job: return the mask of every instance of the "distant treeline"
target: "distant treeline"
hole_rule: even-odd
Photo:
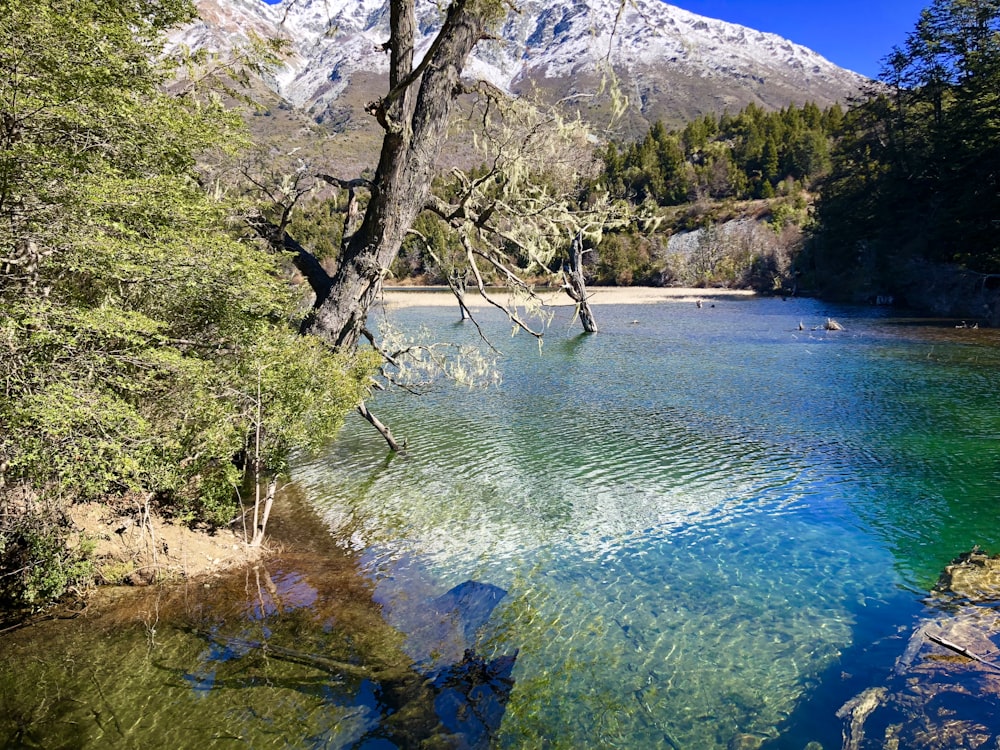
[[[915,260],[949,263],[983,273],[1000,273],[1000,0],[937,0],[925,10],[903,46],[888,56],[878,84],[872,86],[866,98],[851,108],[837,134],[830,177],[823,182],[817,230],[807,259],[814,274],[827,281],[863,276],[891,289],[897,275]]]
[[[604,148],[602,182],[614,194],[632,202],[661,207],[700,206],[685,223],[674,221],[666,230],[691,229],[734,214],[720,207],[738,200],[796,196],[807,190],[816,210],[792,216],[806,231],[800,250],[793,250],[792,275],[832,295],[856,295],[860,289],[891,294],[921,272],[919,263],[943,263],[981,274],[1000,274],[1000,0],[935,0],[924,12],[903,46],[887,55],[882,75],[845,110],[838,106],[823,110],[812,104],[769,112],[753,104],[737,114],[707,115],[671,132],[659,121],[636,143],[611,143]],[[756,214],[779,229],[804,201],[792,203],[771,202]],[[639,239],[622,235],[616,243],[636,247]],[[729,275],[729,283],[741,283],[747,275]],[[709,274],[708,283],[723,281],[725,275]]]
[[[641,140],[628,144],[609,143],[604,152],[604,181],[612,193],[638,203],[652,200],[660,206],[674,206],[706,198],[712,200],[770,198],[790,188],[789,181],[806,185],[830,170],[832,141],[844,121],[844,113],[839,104],[822,111],[816,104],[808,103],[800,107],[793,105],[778,111],[767,111],[753,103],[737,114],[708,114],[686,125],[683,129],[668,131],[663,122],[656,122]]]

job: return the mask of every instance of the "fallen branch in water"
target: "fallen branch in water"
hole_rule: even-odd
[[[996,670],[1000,672],[1000,664],[992,662],[970,651],[966,648],[962,646],[930,633],[926,633],[926,637],[933,642],[959,654]]]
[[[335,677],[351,677],[381,682],[387,680],[398,680],[411,670],[407,669],[379,669],[369,668],[319,655],[271,644],[266,640],[259,641],[221,635],[203,630],[194,630],[196,634],[223,647],[246,652],[256,650],[278,659],[316,668]],[[420,676],[414,675],[412,679],[418,680]]]

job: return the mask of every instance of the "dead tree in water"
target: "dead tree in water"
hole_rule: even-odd
[[[563,266],[563,276],[564,280],[563,289],[576,304],[579,317],[584,330],[588,333],[597,333],[599,329],[589,303],[589,296],[586,288],[583,270],[583,254],[584,254],[582,233],[578,233],[573,240],[567,265]]]
[[[441,5],[446,9],[441,28],[419,64],[415,54],[417,35],[414,0],[390,0],[390,37],[383,46],[390,58],[389,92],[367,107],[384,131],[380,160],[371,178],[347,180],[321,173],[315,176],[349,195],[337,268],[328,273],[313,255],[286,235],[287,215],[256,227],[277,249],[293,252],[293,261],[314,292],[314,303],[302,329],[337,350],[354,349],[363,338],[375,342],[367,328],[369,313],[381,292],[383,279],[421,213],[435,216],[459,239],[460,249],[448,276],[464,317],[472,317],[464,299],[464,283],[452,283],[451,277],[475,285],[485,302],[502,310],[517,327],[539,338],[545,326],[531,319],[542,304],[525,277],[551,274],[552,263],[566,251],[565,237],[577,237],[581,255],[584,238],[595,246],[607,228],[630,223],[628,208],[595,191],[582,196],[580,186],[597,178],[601,167],[587,130],[579,118],[570,121],[552,109],[513,99],[483,81],[471,85],[460,78],[473,47],[515,6],[510,0],[452,0]],[[476,129],[475,140],[483,150],[483,166],[476,172],[453,171],[437,195],[431,191],[450,126],[459,94],[472,98],[472,114],[464,121]],[[580,272],[578,305],[585,330],[597,331]],[[394,451],[399,445],[362,404],[358,411],[380,431]],[[510,289],[510,303],[493,298],[488,287],[498,283]],[[368,193],[363,212],[357,191]]]

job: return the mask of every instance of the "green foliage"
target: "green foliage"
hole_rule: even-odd
[[[301,210],[293,213],[288,226],[288,232],[313,253],[320,260],[336,260],[339,255],[342,236],[344,218],[342,202],[335,197],[312,201],[303,206]]]
[[[662,280],[658,255],[657,238],[644,236],[634,232],[621,232],[608,235],[601,244],[597,261],[593,264],[592,277],[595,284],[615,286],[644,285],[659,285]]]
[[[935,0],[924,12],[902,48],[896,48],[886,61],[881,85],[844,117],[841,137],[833,155],[833,171],[824,189],[819,215],[821,228],[812,247],[812,261],[817,274],[861,275],[888,286],[900,266],[911,258],[957,263],[982,272],[1000,272],[1000,232],[996,231],[1000,207],[1000,2],[993,0]]]
[[[272,332],[256,341],[236,363],[234,383],[239,386],[230,393],[235,406],[242,407],[236,414],[235,432],[247,436],[244,448],[248,452],[254,447],[258,427],[264,469],[270,473],[286,472],[289,455],[293,449],[314,450],[328,443],[340,427],[346,414],[353,409],[368,391],[368,382],[382,359],[377,353],[367,349],[354,355],[332,352],[318,340],[303,337],[292,331]]]
[[[604,179],[613,193],[627,196],[636,203],[654,201],[661,206],[678,205],[701,198],[768,198],[774,196],[780,183],[787,178],[809,182],[818,179],[829,170],[831,141],[843,113],[836,107],[821,112],[815,104],[807,103],[800,108],[793,106],[769,113],[751,104],[736,116],[724,115],[720,118],[710,114],[690,123],[678,132],[668,133],[662,123],[656,122],[642,140],[622,147],[609,145],[604,153]]]
[[[290,451],[328,438],[367,388],[374,365],[366,359],[332,355],[296,334],[299,297],[288,285],[281,259],[237,238],[230,225],[238,209],[205,193],[197,166],[202,155],[244,142],[239,119],[213,99],[168,94],[159,60],[161,34],[173,24],[194,17],[190,1],[162,0],[158,3],[9,0],[0,21],[0,191],[0,356],[4,363],[0,391],[0,502],[8,502],[15,490],[28,499],[0,523],[5,554],[25,554],[43,582],[22,581],[27,602],[55,594],[77,575],[58,550],[55,515],[49,513],[45,533],[28,533],[18,524],[36,515],[37,505],[131,493],[154,495],[189,519],[224,524],[236,513],[235,489],[241,479],[233,457],[247,453],[251,434],[263,437],[258,455],[269,472],[283,471]]]
[[[417,218],[409,236],[405,241],[391,269],[392,276],[398,279],[420,277],[427,283],[444,284],[450,276],[464,272],[466,254],[458,237],[442,222],[431,216],[424,214]]]
[[[67,546],[64,534],[65,519],[56,504],[31,499],[27,496],[18,497],[11,493],[0,495],[0,568],[5,573],[0,576],[0,608],[30,608],[38,606],[61,594],[71,587],[88,581],[94,570],[80,548],[72,549]]]

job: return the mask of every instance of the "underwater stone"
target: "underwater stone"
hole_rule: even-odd
[[[949,592],[968,599],[972,602],[1000,601],[1000,556],[989,556],[977,547],[970,551],[961,555],[945,568],[935,588],[941,592]]]

